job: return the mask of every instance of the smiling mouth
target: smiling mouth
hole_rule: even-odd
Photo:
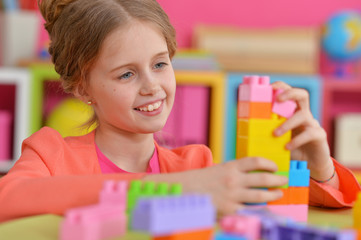
[[[150,104],[146,106],[138,108],[133,108],[136,110],[146,112],[151,112],[156,110],[159,109],[160,105],[161,107],[162,101],[157,101],[159,102],[156,102],[152,104]]]

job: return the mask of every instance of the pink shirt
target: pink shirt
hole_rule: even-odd
[[[97,156],[98,156],[99,163],[101,170],[101,172],[105,174],[118,173],[132,173],[126,171],[122,169],[117,166],[104,155],[100,150],[96,144],[95,144]],[[156,148],[155,148],[154,152],[149,162],[148,169],[147,167],[146,173],[160,173],[160,170],[158,156]]]

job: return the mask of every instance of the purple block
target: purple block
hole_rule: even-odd
[[[203,195],[183,195],[181,196],[170,196],[155,198],[144,198],[139,200],[133,212],[132,221],[132,229],[136,231],[144,231],[149,233],[154,236],[159,236],[166,235],[181,231],[187,231],[195,229],[205,229],[214,227],[216,216],[216,212],[209,196]]]

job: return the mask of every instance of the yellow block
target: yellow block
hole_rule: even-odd
[[[277,115],[273,114],[271,119],[244,119],[238,118],[237,123],[237,136],[248,136],[246,137],[252,136],[265,137],[263,136],[269,137],[273,137],[273,131],[281,125],[286,119],[282,117],[277,117]]]
[[[354,223],[353,227],[359,229],[361,229],[361,193],[358,193],[357,199],[354,205],[353,210],[353,223]]]
[[[237,145],[237,151],[236,158],[240,159],[244,157],[262,157],[270,160],[274,162],[278,167],[278,171],[289,171],[290,167],[290,151],[278,151],[280,152],[272,151],[274,152],[265,151],[260,147],[256,149],[251,149],[247,148],[247,145],[242,145],[242,142],[238,141],[237,142],[238,145],[238,143],[243,146],[241,146]]]

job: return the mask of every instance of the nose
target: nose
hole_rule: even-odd
[[[161,88],[159,82],[156,77],[150,73],[146,73],[144,74],[143,74],[141,82],[142,84],[140,90],[140,94],[145,96],[148,95],[155,95]]]

